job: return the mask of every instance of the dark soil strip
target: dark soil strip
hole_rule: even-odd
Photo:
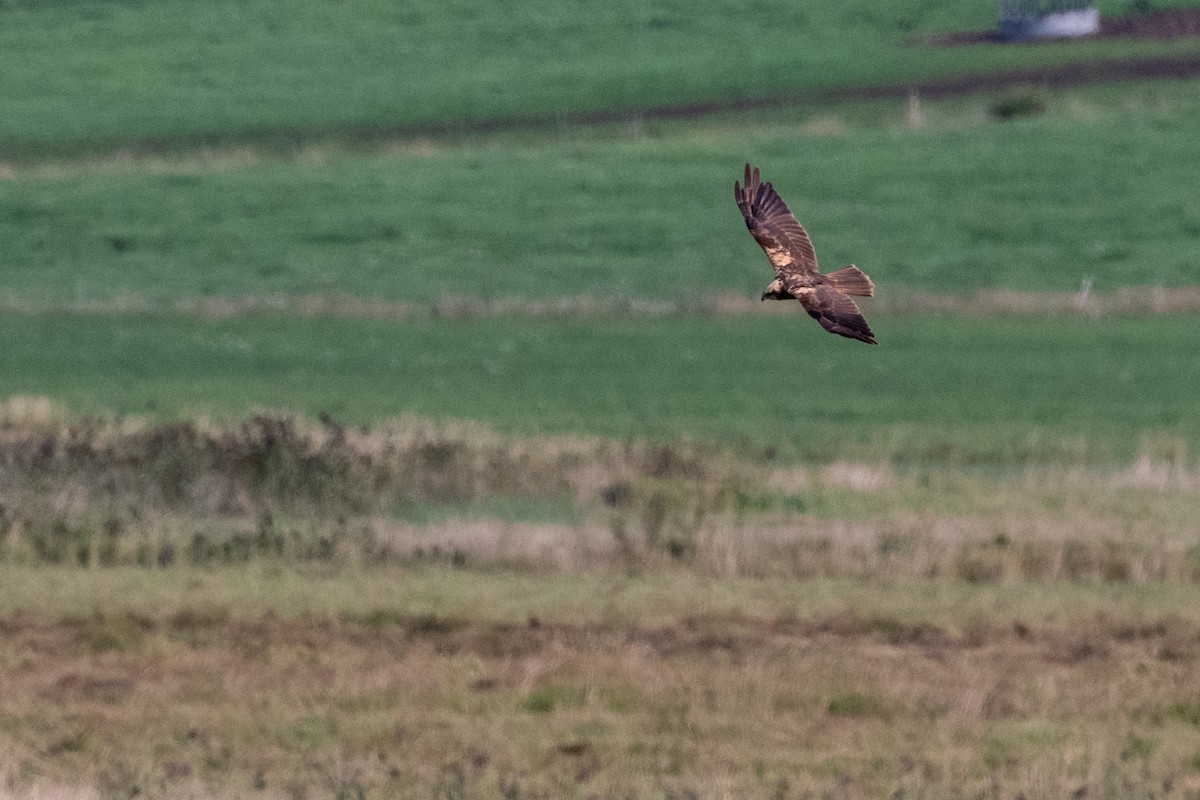
[[[913,91],[930,98],[958,96],[1028,84],[1057,88],[1119,81],[1181,79],[1200,75],[1200,54],[1081,63],[980,73],[909,83],[794,92],[759,98],[729,98],[653,107],[571,113],[554,120],[503,117],[434,125],[403,125],[362,128],[342,127],[333,130],[245,131],[204,141],[149,140],[120,143],[125,152],[170,152],[181,147],[253,144],[268,147],[297,148],[309,142],[330,138],[362,144],[409,139],[456,139],[497,133],[559,129],[563,126],[609,125],[649,120],[697,119],[713,114],[789,107],[804,104],[825,104],[843,101],[907,96]]]
[[[1186,79],[1200,74],[1200,55],[1190,54],[1182,56],[1148,58],[1073,64],[976,74],[919,83],[913,86],[865,87],[830,94],[829,99],[852,98],[869,98],[903,96],[913,89],[925,96],[936,98],[968,94],[999,89],[1018,84],[1033,84],[1056,88],[1122,81],[1178,79]]]
[[[737,654],[787,649],[804,642],[862,641],[930,652],[1024,645],[1045,661],[1072,664],[1088,658],[1104,657],[1123,645],[1139,646],[1162,660],[1192,660],[1200,655],[1200,639],[1195,623],[1174,616],[1151,620],[1089,620],[1067,627],[1010,620],[972,626],[966,631],[951,631],[927,622],[907,623],[894,618],[847,614],[791,619],[763,619],[687,617],[670,624],[647,627],[636,624],[572,623],[530,617],[525,623],[505,623],[421,615],[386,609],[362,616],[282,618],[272,612],[248,619],[230,618],[226,611],[186,609],[158,618],[119,613],[80,618],[49,618],[35,613],[17,612],[0,616],[0,635],[15,645],[65,661],[85,654],[113,650],[139,651],[161,636],[194,648],[232,646],[241,652],[261,651],[276,645],[326,651],[339,644],[359,649],[381,648],[401,652],[412,646],[425,645],[444,655],[470,653],[489,660],[532,656],[552,647],[583,652],[632,645],[646,647],[659,658],[692,657],[719,652]]]
[[[846,100],[903,97],[914,91],[926,97],[937,98],[965,95],[1025,84],[1059,88],[1120,81],[1184,79],[1200,75],[1200,54],[1069,64],[1043,67],[986,72],[905,84],[846,87],[824,91],[779,95],[767,98],[739,98],[660,107],[637,111],[584,113],[569,117],[568,121],[578,124],[602,124],[626,121],[635,117],[646,119],[689,119],[717,113],[787,107],[804,103],[828,103]],[[501,130],[504,126],[500,121],[480,122],[482,131]]]

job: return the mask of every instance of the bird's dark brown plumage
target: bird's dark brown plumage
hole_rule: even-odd
[[[735,199],[750,232],[762,248],[775,269],[776,276],[761,299],[795,299],[829,332],[873,344],[877,342],[865,319],[849,295],[872,296],[874,288],[869,278],[854,265],[826,274],[819,273],[815,251],[807,233],[769,182],[761,182],[759,170],[747,163],[745,167],[744,186],[735,181]]]

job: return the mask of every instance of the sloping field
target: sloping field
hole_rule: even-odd
[[[1005,125],[988,118],[988,98],[923,104],[921,127],[910,127],[902,103],[843,104],[820,112],[760,114],[752,119],[715,119],[704,125],[662,123],[635,136],[621,128],[561,141],[504,137],[467,146],[356,153],[335,149],[280,159],[238,151],[191,158],[66,162],[13,171],[0,195],[1,297],[9,307],[49,310],[92,303],[151,309],[215,299],[234,303],[346,296],[404,303],[426,312],[441,304],[586,298],[594,302],[650,300],[704,306],[718,291],[756,300],[771,273],[731,202],[731,187],[745,160],[759,162],[809,228],[825,269],[856,262],[871,275],[885,304],[913,291],[958,295],[982,289],[1072,292],[1092,277],[1097,294],[1132,286],[1186,287],[1194,281],[1191,254],[1200,226],[1194,188],[1200,181],[1191,128],[1200,108],[1193,82],[1046,94],[1046,115]]]
[[[829,5],[768,0],[751,3],[622,0],[586,10],[562,0],[486,5],[422,0],[398,6],[385,0],[357,0],[336,6],[314,0],[289,3],[286,10],[266,0],[169,0],[151,3],[98,0],[46,3],[17,0],[6,5],[5,25],[0,30],[0,73],[5,75],[4,115],[0,115],[0,158],[28,160],[55,153],[186,146],[253,141],[276,143],[395,134],[444,133],[508,123],[550,123],[572,117],[741,98],[771,98],[882,84],[903,86],[953,74],[1148,55],[1197,53],[1193,39],[1092,41],[1047,48],[922,48],[911,43],[925,35],[992,26],[994,6],[908,0],[881,7],[866,0]],[[1123,1],[1100,2],[1105,13],[1124,13]]]

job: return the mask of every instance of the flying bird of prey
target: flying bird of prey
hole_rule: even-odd
[[[828,332],[876,345],[873,333],[850,295],[872,297],[875,288],[869,277],[854,265],[826,274],[819,273],[815,252],[809,236],[770,183],[761,183],[758,169],[745,165],[744,187],[735,181],[735,199],[750,232],[765,252],[777,274],[760,299],[798,300],[807,312]]]

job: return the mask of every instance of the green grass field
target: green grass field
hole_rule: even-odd
[[[0,794],[37,797],[524,798],[1200,798],[1200,536],[1194,262],[1200,239],[1196,80],[1031,91],[1046,112],[1000,123],[990,95],[933,101],[831,99],[839,91],[1000,69],[1197,51],[1197,39],[935,48],[912,43],[925,34],[991,27],[994,4],[745,3],[477,4],[231,0],[11,0],[0,4],[0,762]],[[879,296],[862,304],[881,343],[876,349],[826,334],[800,311],[757,304],[771,271],[738,216],[729,191],[745,160],[758,162],[811,232],[826,270],[855,262],[874,278]],[[790,97],[789,107],[666,121],[641,118],[652,106]],[[1106,0],[1106,15],[1136,6]]]
[[[1191,154],[1190,126],[1199,108],[1193,83],[1053,94],[1047,116],[1005,125],[987,120],[986,99],[929,105],[925,129],[904,128],[901,105],[835,106],[826,113],[841,132],[813,133],[812,116],[788,113],[690,126],[666,124],[633,141],[619,133],[572,142],[502,138],[464,147],[367,155],[336,149],[307,158],[87,164],[16,172],[0,197],[1,299],[40,308],[132,297],[156,306],[209,296],[236,298],[343,294],[408,302],[427,309],[441,298],[643,298],[699,301],[716,291],[756,297],[770,277],[769,266],[741,223],[729,191],[745,160],[760,164],[807,225],[827,270],[854,261],[871,274],[884,298],[918,290],[953,294],[985,288],[1072,291],[1091,275],[1099,292],[1139,285],[1183,286],[1193,281],[1190,251],[1200,229],[1200,208],[1193,194],[1200,170]]]
[[[267,0],[153,3],[88,1],[45,3],[16,0],[5,5],[6,23],[0,31],[0,73],[5,74],[5,112],[0,119],[0,156],[24,160],[53,153],[259,140],[277,143],[473,125],[488,120],[552,122],[566,115],[745,97],[769,97],[849,86],[906,83],[948,74],[1166,52],[1196,52],[1193,41],[1088,42],[1049,48],[938,48],[909,45],[908,40],[924,34],[995,26],[994,6],[908,0],[882,10],[863,0],[836,6],[768,0],[755,3],[618,2],[594,9],[556,0],[519,4],[445,4],[424,0],[398,7],[383,0],[359,0],[337,5],[308,0],[281,8]],[[1128,10],[1122,0],[1099,3],[1106,14]]]
[[[1020,468],[1037,463],[1109,465],[1126,462],[1155,438],[1178,439],[1194,453],[1200,441],[1197,419],[1179,399],[1197,393],[1200,372],[1185,368],[1192,356],[1192,319],[1184,315],[1145,319],[1068,317],[1063,319],[885,316],[877,320],[881,346],[873,349],[826,335],[805,315],[786,316],[586,320],[500,318],[401,322],[261,316],[214,320],[166,315],[5,315],[0,321],[5,348],[0,360],[9,393],[55,397],[79,413],[148,413],[164,419],[210,414],[229,419],[259,408],[329,415],[356,424],[411,413],[437,419],[481,421],[501,431],[526,435],[584,433],[613,437],[696,438],[777,449],[781,457],[822,463],[844,458]]]

